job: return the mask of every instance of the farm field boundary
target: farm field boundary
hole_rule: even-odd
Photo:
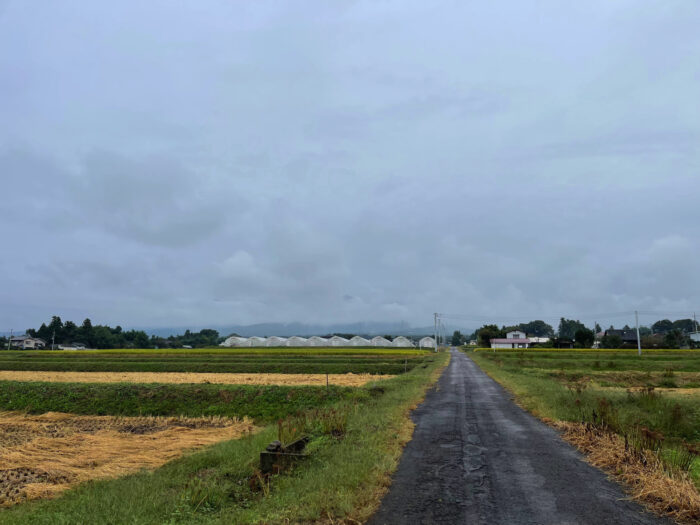
[[[62,412],[87,415],[156,416],[185,416],[190,417],[211,416],[251,418],[258,422],[271,422],[298,412],[341,402],[360,402],[370,396],[368,389],[334,386],[324,387],[313,386],[178,384],[69,383],[2,381],[0,385],[0,410],[20,410],[35,414],[47,412]]]
[[[112,522],[136,524],[159,523],[355,523],[364,521],[375,509],[387,487],[404,445],[411,438],[412,426],[409,414],[448,361],[450,355],[442,353],[434,359],[396,377],[355,389],[335,387],[337,398],[323,407],[300,409],[279,423],[267,426],[261,432],[237,440],[227,441],[172,461],[151,473],[137,473],[118,479],[93,482],[67,491],[56,499],[32,502],[1,511],[0,520],[5,524],[55,524]],[[284,434],[286,443],[300,430],[310,436],[309,458],[290,471],[267,478],[256,478],[257,457],[268,443]],[[309,394],[326,389],[315,387],[258,387],[245,387],[252,390],[269,388],[284,392],[282,399],[295,390]],[[164,385],[165,391],[182,388],[220,389],[213,385]],[[100,389],[133,387],[138,385],[99,385]],[[69,384],[43,384],[45,388],[65,387]],[[70,385],[92,389],[96,385]],[[15,383],[24,389],[28,383]]]
[[[433,359],[435,355],[420,353],[406,354],[390,354],[380,353],[375,355],[339,353],[306,354],[284,353],[257,353],[253,354],[229,353],[206,354],[201,352],[189,353],[147,353],[143,351],[123,353],[74,351],[70,352],[0,352],[0,370],[70,371],[95,372],[185,372],[212,373],[298,373],[337,374],[352,373],[397,374],[402,373]]]
[[[127,355],[131,354],[142,355],[158,354],[177,355],[203,354],[208,355],[317,355],[378,356],[414,356],[429,355],[434,353],[426,350],[397,348],[365,347],[275,347],[223,348],[215,347],[213,348],[201,348],[187,349],[183,348],[165,349],[105,349],[73,350],[7,351],[2,354],[27,355],[39,356],[44,355],[93,355],[116,354]]]
[[[676,395],[671,391],[657,392],[653,387],[621,389],[601,388],[591,377],[590,372],[604,363],[614,369],[621,368],[653,378],[659,372],[668,374],[668,362],[675,363],[676,369],[695,368],[698,353],[683,352],[637,357],[618,352],[606,352],[596,359],[587,352],[569,351],[565,354],[516,351],[506,352],[467,352],[483,370],[513,393],[517,402],[526,409],[563,431],[563,437],[586,453],[593,463],[619,479],[636,498],[660,513],[668,513],[682,522],[695,523],[700,517],[700,461],[696,452],[700,443],[700,396],[691,394]]]
[[[155,373],[135,372],[58,372],[36,371],[0,371],[0,381],[38,382],[87,383],[118,383],[209,384],[268,385],[303,386],[318,386],[333,385],[351,387],[363,386],[369,382],[382,380],[392,377],[387,375],[355,374],[278,374],[253,373],[241,374],[219,373],[179,373],[159,372]]]

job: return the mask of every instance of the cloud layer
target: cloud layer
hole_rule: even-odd
[[[170,3],[54,4],[37,9],[14,0],[0,5],[0,173],[5,191],[0,202],[0,232],[7,250],[0,262],[0,280],[6,299],[0,306],[0,329],[34,326],[54,314],[127,326],[208,325],[270,321],[349,322],[374,319],[429,324],[434,310],[496,319],[644,310],[692,313],[700,304],[698,225],[700,221],[700,62],[699,6],[694,2],[590,2],[574,6],[552,1],[531,4],[515,2],[453,2],[213,3],[174,6]]]

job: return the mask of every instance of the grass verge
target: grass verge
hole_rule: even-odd
[[[333,407],[312,410],[287,421],[294,422],[302,418],[305,431],[311,433],[312,439],[308,446],[310,457],[290,471],[267,478],[256,478],[258,453],[271,441],[279,437],[280,429],[290,425],[270,425],[258,434],[238,440],[225,442],[174,461],[153,472],[144,472],[113,480],[85,484],[66,493],[56,500],[28,503],[0,513],[0,521],[5,524],[127,523],[131,524],[196,523],[258,524],[265,523],[355,523],[364,521],[375,509],[389,484],[404,445],[410,438],[413,426],[408,415],[449,359],[449,354],[440,354],[436,359],[395,378],[361,389],[365,394],[355,399],[340,399]]]
[[[614,391],[589,387],[586,381],[560,382],[546,369],[518,365],[523,359],[523,352],[514,353],[518,356],[511,361],[480,352],[471,352],[470,356],[481,368],[515,395],[518,404],[563,431],[563,437],[586,453],[594,465],[599,466],[625,484],[635,497],[657,512],[668,514],[681,521],[692,523],[700,516],[700,500],[697,489],[700,484],[700,461],[697,456],[700,437],[700,408],[696,399],[691,396],[670,396],[647,389],[639,391]],[[526,354],[524,360],[536,359]],[[567,359],[571,361],[577,357],[572,354]]]

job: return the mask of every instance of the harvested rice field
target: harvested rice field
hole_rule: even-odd
[[[264,373],[226,373],[158,372],[154,373],[144,372],[62,372],[40,371],[0,371],[0,381],[90,383],[130,383],[209,384],[264,385],[307,386],[323,386],[327,383],[338,386],[360,387],[372,381],[387,379],[394,376],[388,375],[358,374],[286,374]]]
[[[50,497],[84,481],[117,477],[144,469],[154,469],[182,455],[185,451],[199,448],[225,440],[236,439],[259,430],[249,421],[230,418],[184,418],[83,416],[51,412],[40,415],[6,412],[0,414],[0,506],[10,506],[26,500]]]

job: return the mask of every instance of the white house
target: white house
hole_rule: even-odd
[[[30,337],[30,336],[25,335],[23,336],[16,336],[10,338],[10,345],[12,348],[27,349],[43,349],[46,344],[44,340],[39,338]]]
[[[490,340],[491,348],[529,348],[531,341],[523,331],[511,331],[506,334],[506,338],[494,338]]]

